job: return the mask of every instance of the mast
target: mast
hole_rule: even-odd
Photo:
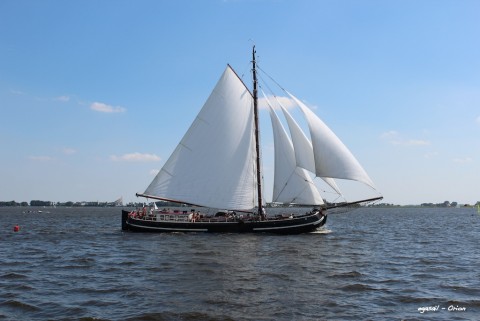
[[[262,195],[262,179],[261,175],[260,152],[260,146],[259,127],[258,104],[257,85],[256,64],[255,55],[256,51],[255,50],[255,46],[253,46],[252,54],[253,60],[252,59],[253,83],[253,92],[254,114],[255,140],[256,150],[256,167],[257,171],[258,205],[258,213],[262,219],[263,217],[263,209],[262,202],[263,204]]]

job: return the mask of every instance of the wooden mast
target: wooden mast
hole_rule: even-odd
[[[253,46],[252,55],[253,59],[252,60],[253,69],[252,67],[253,75],[253,92],[254,114],[255,135],[256,153],[256,167],[257,171],[258,205],[258,213],[263,220],[264,215],[263,211],[262,186],[261,166],[260,155],[260,146],[259,127],[258,102],[257,85],[256,64],[255,55],[256,51],[255,50],[255,46]]]

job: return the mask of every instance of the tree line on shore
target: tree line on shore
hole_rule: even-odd
[[[474,205],[468,204],[459,204],[458,202],[454,202],[444,201],[446,202],[438,203],[422,203],[419,205],[398,205],[387,203],[381,203],[369,205],[372,207],[469,207],[476,206],[474,207],[480,206],[480,201],[477,201]]]
[[[9,206],[14,207],[29,207],[27,206],[50,207],[56,206],[61,207],[116,207],[120,206],[131,207],[140,207],[145,204],[142,202],[133,203],[131,202],[125,205],[117,201],[113,202],[74,202],[70,201],[64,202],[58,202],[35,200],[28,202],[4,201],[0,201],[0,207],[5,207]],[[452,202],[446,201],[442,203],[423,203],[416,206],[427,207],[457,207],[460,205],[456,202]],[[158,207],[169,207],[182,206],[176,203],[157,201],[156,203]],[[392,204],[381,203],[379,204],[373,204],[368,206],[377,207],[387,207],[400,206]],[[480,206],[480,201],[477,201],[474,205],[462,204],[462,206]]]
[[[25,207],[29,206],[48,207],[58,206],[59,207],[107,207],[124,206],[116,202],[74,202],[70,201],[64,202],[55,202],[49,201],[33,200],[29,202],[4,201],[0,201],[0,207],[11,206],[16,207],[20,206]]]
[[[3,201],[0,201],[0,207],[29,207],[27,206],[36,207],[141,207],[145,205],[145,202],[131,202],[125,205],[119,200],[112,202],[101,202],[97,201],[89,202],[84,201],[80,202],[74,202],[70,201],[64,202],[57,202],[36,200],[32,200],[29,202]],[[170,207],[183,206],[176,203],[168,202],[158,201],[154,203],[156,203],[158,207]],[[153,206],[153,203],[147,203],[151,206]]]

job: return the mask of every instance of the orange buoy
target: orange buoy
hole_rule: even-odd
[[[19,232],[20,231],[20,227],[18,224],[14,226],[13,231],[15,232]]]

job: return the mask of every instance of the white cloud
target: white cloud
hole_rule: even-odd
[[[95,102],[90,105],[90,109],[91,109],[98,112],[109,113],[121,113],[126,112],[126,109],[122,107],[118,106],[113,106],[98,102]]]
[[[399,136],[399,133],[396,131],[392,130],[381,134],[381,138],[387,140],[395,138]]]
[[[63,148],[63,150],[62,150],[65,155],[71,155],[76,153],[77,151],[75,149],[71,148]]]
[[[476,123],[480,125],[480,117],[479,115],[476,119]]]
[[[430,159],[438,156],[440,154],[437,152],[431,152],[424,154],[424,156],[426,159]]]
[[[14,94],[15,95],[26,95],[26,93],[22,91],[13,89],[10,89],[10,93]]]
[[[161,170],[155,169],[151,169],[153,170],[150,170],[149,174],[153,176],[156,176],[159,172]]]
[[[430,141],[426,140],[418,139],[406,139],[401,136],[397,131],[391,130],[380,135],[380,139],[384,140],[393,145],[410,146],[423,146],[430,145]]]
[[[45,162],[52,161],[55,159],[49,156],[29,156],[29,159],[35,161]]]
[[[161,159],[160,157],[154,154],[143,154],[136,152],[134,153],[125,154],[120,156],[113,155],[109,158],[113,161],[119,161],[138,162],[143,162],[160,161]]]
[[[412,139],[411,140],[405,141],[404,140],[403,145],[408,146],[417,146],[430,145],[430,142],[426,140]]]
[[[70,99],[70,97],[65,95],[61,96],[59,96],[54,98],[53,100],[55,101],[64,102],[68,102]]]
[[[291,98],[283,96],[278,96],[268,95],[266,99],[263,95],[258,99],[259,108],[263,109],[267,109],[268,107],[268,101],[271,104],[274,109],[279,109],[281,104],[284,108],[288,109],[293,108],[297,106],[296,104]]]
[[[458,164],[465,164],[473,162],[473,159],[470,157],[465,157],[463,158],[454,158],[453,161],[454,162]]]

